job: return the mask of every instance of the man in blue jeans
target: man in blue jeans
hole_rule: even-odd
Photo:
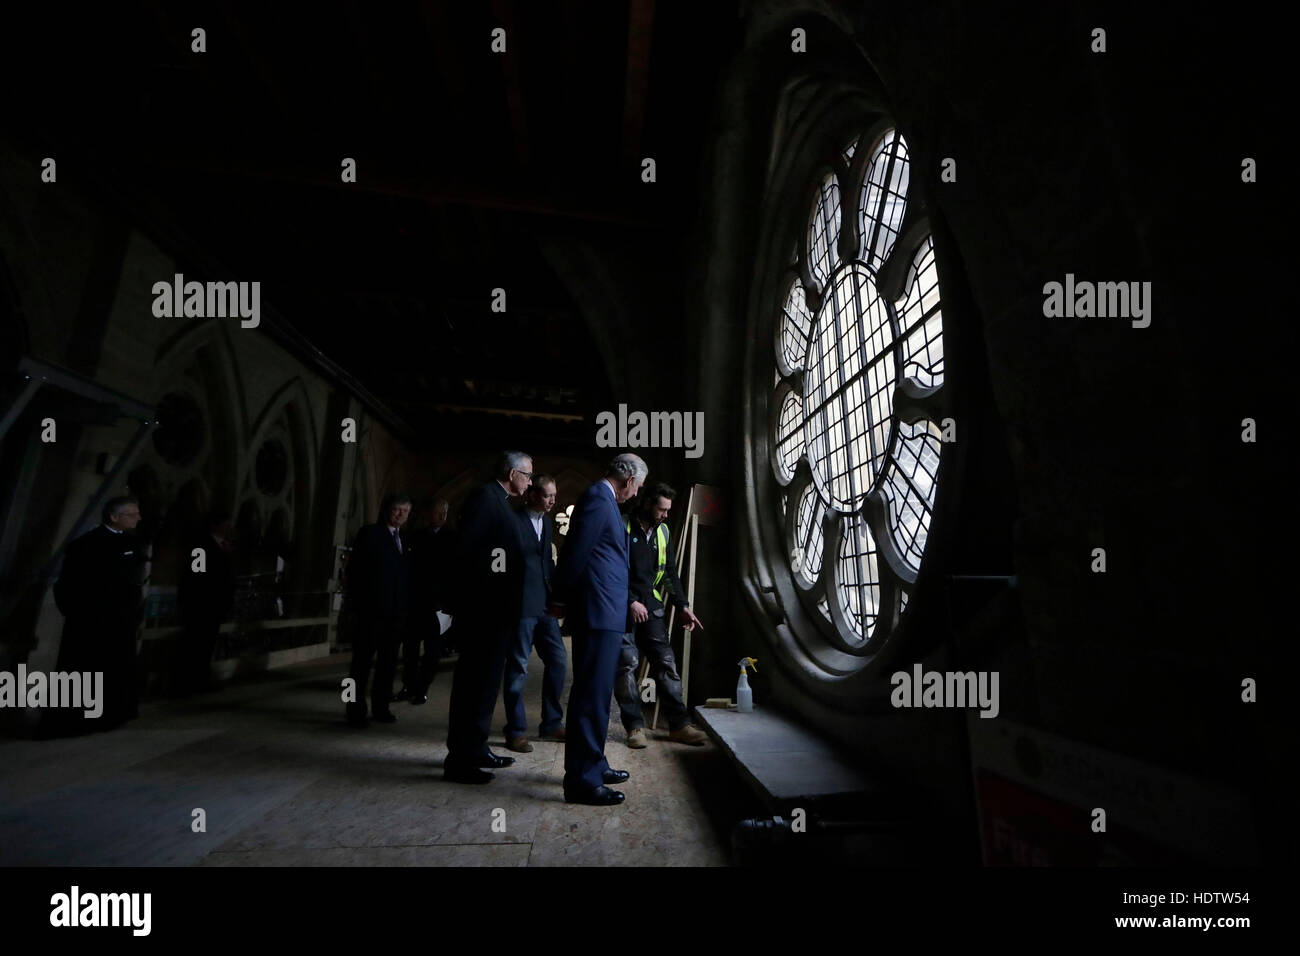
[[[530,655],[535,646],[544,666],[541,721],[538,735],[544,739],[564,741],[563,715],[560,700],[567,669],[567,657],[557,619],[547,614],[555,566],[552,549],[553,531],[550,514],[556,503],[556,484],[550,476],[536,476],[526,496],[526,506],[517,513],[523,558],[523,596],[518,631],[507,655],[503,686],[507,724],[504,732],[507,749],[526,754],[534,749],[526,738],[527,723],[523,698]]]

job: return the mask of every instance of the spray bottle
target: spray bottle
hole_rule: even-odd
[[[747,677],[747,668],[752,667],[756,674],[756,659],[749,657],[745,657],[738,664],[740,671],[736,693],[737,711],[743,713],[753,712],[753,695]]]

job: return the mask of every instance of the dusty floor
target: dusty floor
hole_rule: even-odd
[[[745,795],[729,765],[712,744],[693,749],[665,741],[666,730],[652,732],[648,749],[629,751],[614,708],[607,750],[612,766],[630,771],[624,806],[596,808],[564,804],[561,791],[563,744],[540,741],[487,786],[456,785],[442,781],[451,669],[438,676],[426,705],[393,704],[399,722],[356,731],[344,723],[338,688],[347,666],[346,656],[337,656],[271,673],[184,701],[145,701],[138,719],[110,732],[59,740],[0,740],[0,865],[515,865],[727,865],[728,829]],[[541,663],[533,657],[526,701],[534,725],[540,708]],[[500,754],[503,713],[499,697],[490,744]],[[196,807],[206,812],[206,833],[191,829]]]

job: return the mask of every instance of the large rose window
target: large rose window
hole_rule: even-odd
[[[895,625],[920,570],[932,516],[943,434],[940,410],[944,379],[940,293],[932,243],[923,217],[908,216],[909,172],[907,145],[893,129],[845,148],[839,162],[822,172],[805,231],[790,269],[776,331],[776,383],[771,406],[773,470],[782,491],[787,558],[794,581],[808,602],[830,622],[843,650],[861,654]]]

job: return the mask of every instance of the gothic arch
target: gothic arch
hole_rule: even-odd
[[[310,396],[301,377],[295,376],[286,382],[272,395],[254,421],[249,432],[244,463],[237,485],[242,500],[255,501],[265,535],[275,531],[285,552],[282,556],[290,560],[289,575],[295,586],[302,585],[311,566],[310,551],[332,531],[332,521],[328,530],[321,526],[322,517],[315,514],[314,506],[320,477],[316,427]],[[263,486],[266,475],[259,475],[259,461],[268,450],[287,456],[286,469],[282,479],[276,481],[273,488]]]
[[[253,466],[257,450],[284,417],[292,443],[296,469],[301,465],[307,486],[300,491],[309,503],[314,498],[317,470],[316,428],[310,396],[301,377],[295,376],[281,387],[268,401],[248,432],[248,459],[239,478],[239,487],[243,487]]]
[[[239,436],[248,434],[249,418],[243,381],[230,338],[229,322],[208,318],[189,323],[161,342],[155,351],[154,366],[159,367],[191,352],[206,352],[211,367],[220,373],[220,380],[230,400],[225,407],[232,413],[233,424]]]
[[[249,418],[244,384],[233,348],[228,324],[216,319],[204,319],[188,324],[161,343],[155,351],[154,369],[182,368],[191,360],[197,365],[203,383],[205,400],[210,412],[207,423],[210,433],[210,487],[214,507],[234,508],[248,453]]]

